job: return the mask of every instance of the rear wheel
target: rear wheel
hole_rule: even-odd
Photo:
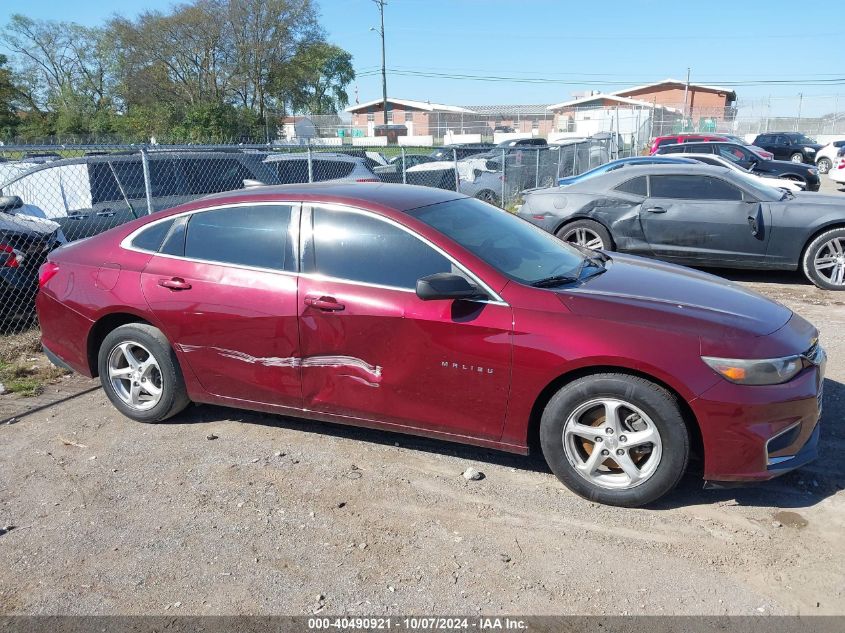
[[[567,384],[550,400],[541,418],[540,437],[543,453],[548,465],[561,482],[574,492],[588,499],[611,505],[634,507],[650,503],[672,490],[685,472],[689,456],[689,434],[675,397],[660,386],[637,376],[609,373],[584,377]]]
[[[845,228],[837,228],[823,233],[814,239],[805,250],[802,263],[804,272],[808,279],[817,287],[828,290],[845,290]]]
[[[804,159],[803,155],[799,152],[794,152],[790,157],[790,161],[798,163],[802,163]]]
[[[561,240],[584,247],[596,250],[600,249],[605,250],[612,250],[613,244],[610,234],[604,226],[597,222],[590,220],[578,220],[562,226],[555,235]]]
[[[140,422],[160,422],[182,411],[189,403],[184,380],[176,357],[165,336],[156,328],[148,324],[132,323],[117,328],[106,336],[99,350],[98,363],[99,374],[104,391],[116,408],[127,417]]]
[[[829,172],[832,166],[831,160],[827,158],[820,158],[817,163],[817,167],[820,173],[825,174]]]

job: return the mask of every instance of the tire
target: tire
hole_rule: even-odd
[[[779,177],[791,181],[798,183],[803,183],[806,188],[807,183],[805,178],[795,174],[784,174]]]
[[[101,345],[98,356],[98,366],[101,383],[106,394],[116,408],[125,416],[135,421],[149,423],[160,422],[182,411],[190,402],[178,360],[168,341],[161,331],[148,324],[133,323],[118,327],[107,335]]]
[[[791,154],[789,160],[792,162],[798,163],[802,163],[804,162],[804,158],[803,154],[799,152],[794,152],[796,153]]]
[[[490,190],[482,190],[475,195],[476,198],[483,201],[495,206],[499,206],[499,198],[495,193]]]
[[[830,170],[832,166],[832,161],[827,158],[822,158],[817,161],[816,165],[818,169],[821,174],[827,174]]]
[[[556,232],[556,236],[563,241],[594,249],[613,250],[614,247],[612,237],[605,227],[599,223],[591,220],[576,220],[576,221],[568,223],[563,226]]]
[[[551,470],[566,487],[584,498],[604,504],[626,507],[636,507],[649,504],[673,490],[686,470],[690,451],[689,433],[675,397],[665,389],[645,379],[625,374],[603,373],[580,378],[564,386],[551,398],[541,417],[540,440],[543,454]],[[604,446],[608,456],[601,462],[589,460],[598,446]],[[607,403],[616,408],[618,414],[615,422],[607,422]],[[624,470],[614,459],[620,449],[625,460]],[[592,431],[586,432],[589,440],[580,433],[596,424],[595,438]],[[638,432],[639,443],[634,445],[628,436]],[[652,438],[651,444],[645,441],[646,437]]]
[[[817,287],[827,290],[841,291],[845,290],[845,226],[824,232],[812,240],[805,249],[802,259],[802,266],[805,276]]]

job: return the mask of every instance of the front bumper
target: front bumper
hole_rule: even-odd
[[[704,479],[710,482],[765,481],[805,465],[817,457],[819,440],[823,374],[823,366],[814,366],[806,369],[794,379],[785,384],[764,386],[745,386],[721,381],[690,404],[700,423],[705,456]]]

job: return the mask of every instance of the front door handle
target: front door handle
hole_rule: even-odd
[[[666,213],[667,209],[663,207],[657,206],[652,206],[654,207],[649,207],[645,209],[646,212],[658,214]]]
[[[116,215],[116,212],[111,209],[104,209],[104,210],[97,212],[96,215],[98,217],[112,217]]]
[[[752,216],[748,216],[747,219],[751,232],[752,236],[757,236],[759,232],[759,227],[758,222],[756,218]]]
[[[171,290],[187,290],[191,288],[191,284],[183,279],[176,277],[166,279],[158,279],[158,285],[167,288]]]
[[[334,297],[328,296],[321,296],[319,297],[306,297],[304,301],[307,306],[330,312],[341,311],[345,310],[345,305],[337,301]]]

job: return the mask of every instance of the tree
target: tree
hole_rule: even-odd
[[[18,123],[17,108],[15,104],[17,93],[16,89],[14,85],[11,71],[7,66],[8,58],[4,55],[0,54],[0,138],[9,138],[14,136]]]
[[[312,114],[335,114],[349,103],[349,99],[346,88],[355,78],[351,54],[338,47],[322,41],[301,46],[290,63],[277,65],[274,75],[274,86],[285,101],[291,104],[291,109],[295,112],[306,112]]]

